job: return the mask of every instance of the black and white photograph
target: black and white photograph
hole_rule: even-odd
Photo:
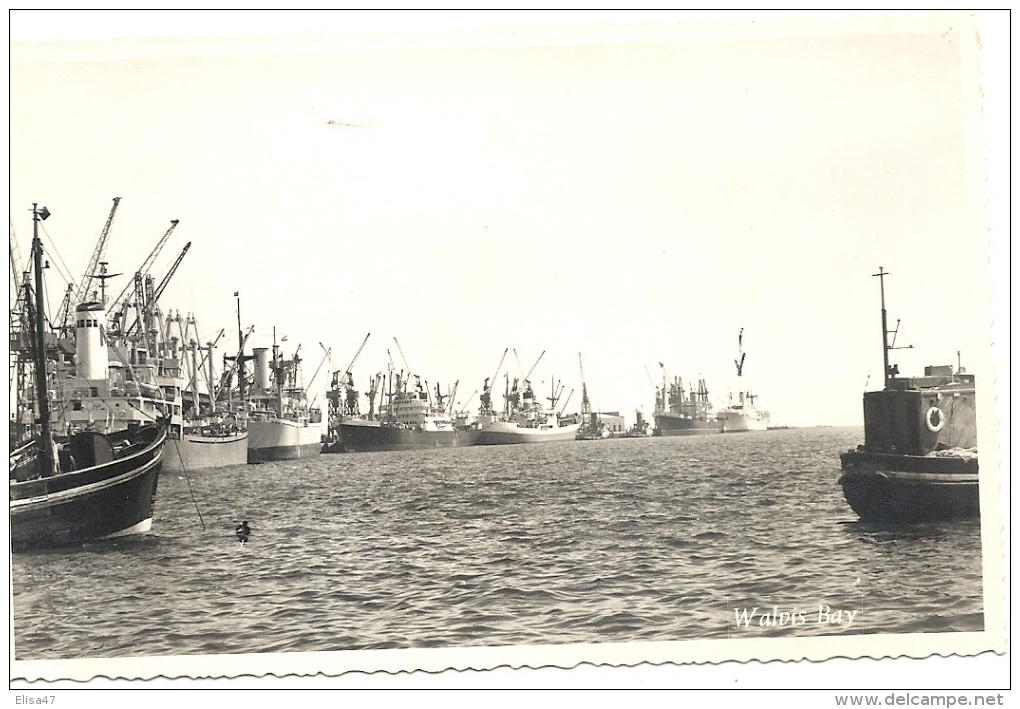
[[[10,11],[10,659],[12,687],[131,684],[130,680],[256,687],[260,677],[320,688],[372,684],[377,673],[502,685],[641,685],[769,688],[768,666],[787,687],[811,664],[821,687],[1003,687],[1009,679],[973,670],[1005,654],[1008,629],[1008,279],[1008,201],[994,190],[1005,148],[989,97],[1009,91],[984,43],[1009,12],[678,12],[32,11]]]

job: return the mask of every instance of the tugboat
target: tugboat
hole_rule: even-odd
[[[880,267],[876,277],[880,278],[884,389],[863,394],[865,443],[840,455],[842,474],[838,481],[851,508],[864,520],[886,522],[935,521],[980,517],[979,502],[975,378],[958,365],[956,373],[951,365],[925,367],[924,377],[899,377],[898,366],[889,364],[889,351],[896,348],[890,343],[884,294],[884,278],[890,274]]]
[[[19,398],[22,392],[22,354],[29,353],[35,382],[34,415],[25,428],[19,414],[17,435],[11,442],[9,482],[9,500],[11,547],[16,550],[65,546],[103,538],[142,533],[151,528],[158,478],[168,429],[163,415],[139,426],[137,422],[109,435],[93,431],[82,431],[58,440],[53,433],[50,410],[51,383],[59,376],[54,369],[52,379],[46,353],[59,349],[44,330],[44,298],[42,272],[42,245],[38,235],[38,222],[51,216],[47,208],[33,205],[34,234],[32,252],[35,281],[34,293],[26,276],[18,309],[25,318],[11,333],[12,350],[18,354]],[[31,441],[21,439],[22,428],[32,431]],[[37,418],[39,429],[36,433],[32,420]]]

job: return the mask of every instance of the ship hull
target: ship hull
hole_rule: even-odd
[[[248,426],[247,463],[256,463],[313,458],[319,456],[322,448],[319,426],[281,419],[261,420],[250,420]]]
[[[721,429],[719,421],[698,419],[662,414],[654,415],[655,427],[652,435],[659,436],[685,436],[719,433]]]
[[[162,468],[164,472],[180,472],[215,467],[223,467],[247,463],[249,435],[246,431],[225,436],[208,436],[189,434],[183,434],[182,439],[171,439],[167,441]]]
[[[978,474],[978,460],[976,456],[932,455],[921,456],[874,453],[861,450],[851,450],[841,455],[842,474],[839,481],[848,504],[865,521],[894,522],[935,521],[980,517]]]
[[[754,411],[727,411],[721,414],[722,422],[722,432],[764,431],[768,429],[770,419],[768,415],[762,412]]]
[[[493,445],[524,444],[575,440],[580,427],[579,423],[566,426],[543,428],[534,428],[520,427],[513,423],[495,422],[485,427],[470,431],[471,437],[470,445]]]
[[[468,438],[466,432],[454,430],[420,430],[382,425],[378,422],[353,420],[342,422],[338,427],[339,441],[329,450],[339,452],[362,452],[416,450],[459,447],[467,444]]]
[[[100,539],[147,532],[151,527],[165,438],[165,428],[161,427],[145,447],[137,453],[102,464],[44,478],[10,483],[10,500],[11,547],[16,551],[67,546]]]

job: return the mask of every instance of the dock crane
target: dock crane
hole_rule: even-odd
[[[484,382],[482,392],[480,396],[480,413],[492,413],[491,396],[492,385],[495,381],[501,368],[506,355],[509,351],[509,348],[506,348],[499,361],[497,368],[491,378],[487,378]]]
[[[82,302],[87,296],[93,280],[96,276],[96,270],[103,259],[110,230],[121,198],[115,196],[109,215],[95,247],[91,259],[81,282],[78,286],[71,303],[76,304]],[[70,311],[63,324],[65,330],[70,327]]]
[[[356,362],[359,358],[370,336],[369,332],[364,339],[347,367],[343,372],[344,378],[343,386],[354,387],[352,370]],[[341,371],[335,370],[333,374],[333,386],[337,387],[341,386],[338,377]],[[322,346],[321,341],[319,346]],[[331,363],[332,366],[332,358]]]
[[[664,390],[660,393],[659,389],[653,378],[647,365],[644,365],[645,370],[652,388],[655,393],[655,401],[654,408],[657,410],[665,410],[665,392]]]
[[[590,402],[586,386],[583,369],[583,362],[581,353],[579,351],[579,366],[582,389],[581,413],[582,421],[582,426],[586,429],[594,424]]]
[[[673,380],[669,377],[667,369],[663,363],[659,362],[660,367],[663,375],[662,404],[662,409],[667,409],[674,396],[678,393],[682,396],[682,382],[678,379]]]
[[[191,242],[188,242],[178,256],[157,287],[152,288],[150,275],[145,277],[143,289],[141,287],[140,310],[139,315],[125,334],[131,335],[142,322],[143,317],[147,319],[157,312],[157,301],[166,288],[191,246]],[[135,274],[136,292],[142,283],[140,272]]]
[[[249,338],[254,330],[254,326],[249,326],[246,332],[242,334],[239,330],[239,342],[237,354],[233,358],[224,355],[224,360],[232,359],[232,363],[230,367],[223,372],[220,379],[220,383],[216,390],[218,400],[221,393],[225,391],[230,392],[229,383],[234,374],[242,364],[244,360],[244,348]],[[239,382],[239,393],[244,394],[244,385]],[[242,404],[246,403],[242,399]]]
[[[341,371],[334,370],[330,388],[337,393],[330,398],[331,405],[335,410],[330,412],[332,418],[357,415],[360,413],[358,400],[359,392],[354,389],[354,381],[352,371],[355,364],[359,358],[370,336],[369,332],[364,339],[347,367],[343,372],[343,382],[340,381]],[[374,408],[374,387],[370,393],[370,409]],[[343,390],[343,402],[339,399]],[[335,366],[330,358],[331,366]]]
[[[205,343],[203,357],[199,365],[202,368],[208,389],[210,402],[215,401],[215,391],[214,387],[216,383],[213,368],[213,351],[216,346],[225,333],[225,329],[221,329],[214,339]]]
[[[448,390],[447,398],[448,402],[446,406],[442,409],[444,413],[452,418],[454,413],[454,405],[455,399],[459,385],[459,378],[454,383],[452,390]],[[437,396],[438,394],[438,385],[437,383]]]

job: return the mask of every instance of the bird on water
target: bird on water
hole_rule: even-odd
[[[243,544],[247,541],[251,532],[248,521],[245,520],[238,524],[235,530],[238,541]]]

